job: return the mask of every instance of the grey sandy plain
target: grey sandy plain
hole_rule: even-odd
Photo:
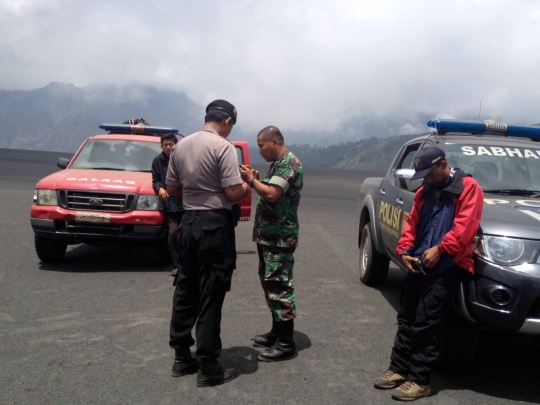
[[[178,378],[169,377],[173,354],[168,345],[168,330],[173,286],[167,267],[157,267],[151,258],[152,252],[127,247],[96,248],[82,245],[70,247],[63,264],[42,265],[35,254],[29,216],[34,186],[39,179],[56,170],[55,161],[61,154],[0,150],[0,335],[0,404],[314,404],[393,403],[388,392],[374,390],[372,380],[386,369],[396,327],[396,309],[403,273],[393,268],[386,284],[380,288],[369,288],[359,283],[357,275],[357,192],[367,173],[332,170],[305,169],[305,186],[300,209],[301,235],[296,257],[295,276],[299,315],[296,322],[296,340],[301,353],[294,361],[262,365],[256,361],[257,350],[250,345],[251,336],[268,330],[270,319],[257,278],[257,258],[251,238],[252,221],[237,227],[238,265],[223,311],[222,331],[223,349],[221,360],[225,366],[237,368],[241,376],[227,385],[203,389],[195,387],[195,375]],[[478,351],[469,369],[459,374],[436,373],[433,382],[433,396],[420,401],[425,404],[485,404],[536,403],[540,401],[538,378],[540,344],[502,335],[480,338]]]

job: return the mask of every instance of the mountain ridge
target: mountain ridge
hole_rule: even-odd
[[[85,87],[78,87],[70,83],[52,82],[43,87],[30,90],[0,90],[0,148],[47,151],[73,153],[87,137],[103,132],[98,128],[99,124],[106,122],[120,122],[132,118],[142,118],[154,125],[176,127],[186,135],[194,132],[200,127],[204,117],[201,107],[188,98],[185,94],[173,91],[160,89],[136,83],[130,86],[121,86],[98,84]],[[385,137],[371,137],[335,145],[319,146],[288,142],[289,149],[298,156],[306,167],[334,168],[360,170],[386,170],[395,153],[404,142],[412,137],[411,135]],[[301,134],[289,131],[286,139],[313,139],[311,133]],[[252,163],[257,164],[265,163],[258,153],[258,149],[251,147]],[[245,139],[253,135],[247,135],[239,130],[231,135],[230,140]],[[347,126],[346,131],[354,131],[354,126]],[[359,138],[362,132],[359,128]]]
[[[70,84],[53,82],[44,87],[27,91],[13,90],[0,90],[0,148],[59,151],[60,152],[74,152],[86,137],[100,132],[98,125],[104,122],[117,122],[132,118],[144,117],[149,123],[156,122],[160,124],[185,128],[189,131],[194,130],[200,125],[200,112],[198,106],[181,93],[156,89],[138,84],[127,87],[120,87],[105,85],[96,85],[80,88]]]

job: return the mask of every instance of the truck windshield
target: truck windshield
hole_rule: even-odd
[[[151,172],[152,161],[161,151],[160,143],[154,142],[123,140],[93,140],[86,143],[86,144],[77,156],[70,168],[77,169],[82,169],[136,171],[143,171]]]
[[[497,146],[487,144],[481,145],[447,144],[446,149],[446,157],[450,167],[457,167],[470,174],[477,180],[484,190],[512,192],[540,191],[540,149],[532,148]]]

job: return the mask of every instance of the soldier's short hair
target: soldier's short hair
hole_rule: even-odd
[[[264,141],[270,141],[275,138],[276,139],[277,139],[279,144],[284,144],[284,138],[280,130],[275,126],[267,126],[260,131],[258,135],[262,135]]]

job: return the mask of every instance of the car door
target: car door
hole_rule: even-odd
[[[233,143],[236,149],[239,165],[250,165],[250,159],[248,143],[244,141],[234,141]],[[236,203],[240,206],[241,211],[240,218],[241,221],[249,221],[250,219],[252,207],[252,192],[250,188],[248,195]]]
[[[408,169],[412,168],[413,159],[416,154],[422,145],[422,140],[411,144],[405,145],[391,167],[382,183],[380,193],[378,218],[379,226],[384,245],[388,254],[396,257],[395,249],[396,249],[410,212],[414,198],[415,193],[403,188],[396,184],[394,177],[395,172],[400,169]]]

